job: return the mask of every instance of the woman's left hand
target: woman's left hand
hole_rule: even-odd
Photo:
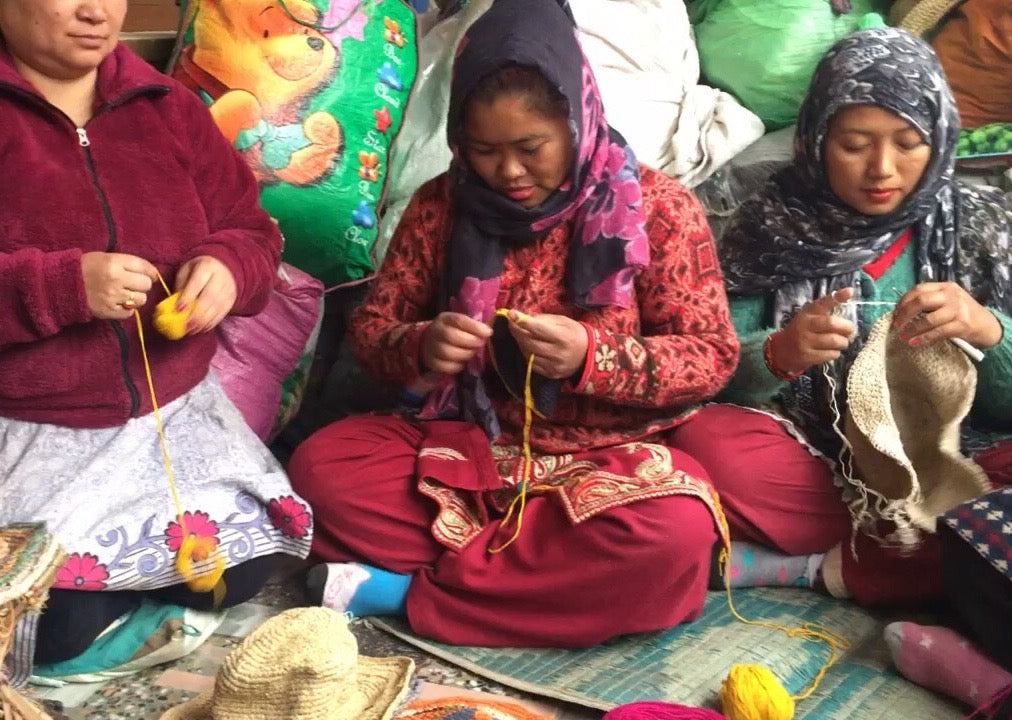
[[[209,256],[199,256],[185,263],[178,272],[175,279],[176,291],[181,294],[176,307],[180,311],[193,303],[193,309],[187,324],[187,335],[213,330],[228,314],[237,300],[237,289],[235,279],[226,265],[216,258]]]
[[[986,349],[1000,343],[1002,336],[1002,327],[994,314],[975,300],[958,284],[951,282],[927,282],[916,285],[901,298],[894,311],[893,328],[898,330],[900,339],[913,346],[927,345],[943,339],[960,338],[980,349]]]
[[[533,371],[542,376],[551,379],[562,379],[571,377],[583,369],[588,347],[587,331],[582,323],[566,316],[550,314],[525,315],[514,310],[509,312],[510,330],[525,357],[534,356]]]

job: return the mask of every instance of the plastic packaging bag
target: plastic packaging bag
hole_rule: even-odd
[[[815,68],[824,53],[838,40],[860,28],[884,24],[881,15],[865,16],[882,11],[886,5],[880,0],[853,0],[851,13],[835,15],[829,0],[696,0],[689,5],[704,79],[710,84],[730,92],[744,105],[760,117],[769,130],[793,124]]]
[[[293,267],[283,264],[279,270],[278,281],[265,310],[252,317],[228,316],[218,328],[219,347],[211,363],[227,395],[240,411],[247,423],[262,440],[267,440],[297,411],[305,387],[322,317],[323,287],[319,281]]]

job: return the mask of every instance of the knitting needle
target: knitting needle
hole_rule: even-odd
[[[984,353],[961,338],[950,338],[950,342],[951,342],[965,353],[973,360],[978,363],[984,360]]]
[[[950,342],[965,353],[969,358],[978,363],[983,361],[984,357],[983,352],[963,339],[958,337],[954,338],[948,338]],[[880,301],[861,301],[849,300],[844,304],[862,305],[895,306],[896,302]]]

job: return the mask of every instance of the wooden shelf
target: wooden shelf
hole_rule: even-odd
[[[168,31],[175,32],[178,26],[179,8],[175,0],[130,0],[123,29],[124,33],[151,31]]]

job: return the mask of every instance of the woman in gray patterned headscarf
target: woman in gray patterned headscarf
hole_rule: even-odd
[[[679,432],[679,442],[708,469],[727,511],[733,537],[772,546],[795,557],[763,555],[761,548],[741,548],[735,557],[750,559],[731,573],[737,584],[771,583],[812,584],[820,576],[832,591],[868,602],[922,598],[938,592],[937,545],[932,537],[920,554],[899,561],[859,536],[860,568],[850,552],[840,554],[837,543],[850,536],[851,520],[827,458],[836,458],[839,450],[830,415],[831,379],[843,388],[847,370],[875,320],[893,307],[899,337],[915,346],[958,337],[984,351],[971,425],[974,450],[1008,435],[1012,425],[1012,338],[1009,229],[1012,216],[998,192],[964,186],[954,179],[954,155],[959,116],[935,53],[922,40],[902,30],[879,28],[857,32],[836,44],[819,63],[799,115],[793,165],[773,176],[764,189],[740,207],[719,247],[735,325],[742,341],[739,367],[723,397],[740,405],[713,405]],[[825,561],[818,554],[835,547]],[[847,397],[836,397],[842,411]]]

